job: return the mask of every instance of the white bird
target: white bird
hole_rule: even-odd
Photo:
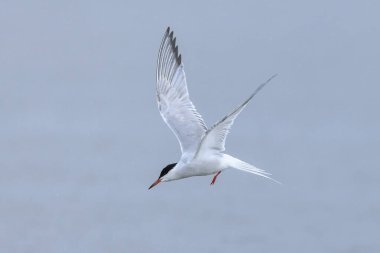
[[[158,179],[148,188],[150,189],[161,182],[171,181],[194,176],[214,175],[211,185],[215,183],[217,176],[224,170],[228,168],[232,168],[252,173],[273,180],[267,172],[225,153],[225,141],[228,133],[235,119],[248,103],[275,75],[262,84],[238,107],[210,128],[207,128],[201,116],[196,110],[189,97],[183,63],[176,44],[176,39],[173,35],[173,31],[168,26],[159,49],[156,74],[156,85],[158,108],[163,119],[176,136],[181,147],[182,155],[178,163],[169,164],[162,170]]]

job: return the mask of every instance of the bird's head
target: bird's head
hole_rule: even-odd
[[[177,163],[172,163],[174,164],[170,164],[163,168],[159,176],[159,178],[148,188],[150,189],[152,188],[161,182],[169,181],[172,180],[170,171],[175,167]]]

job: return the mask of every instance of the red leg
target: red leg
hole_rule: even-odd
[[[209,185],[213,185],[215,182],[218,176],[221,172],[222,171],[218,171],[213,178],[211,184]]]

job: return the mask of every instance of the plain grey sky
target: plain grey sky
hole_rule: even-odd
[[[380,168],[379,164],[380,132],[379,102],[380,30],[379,1],[152,1],[4,1],[0,2],[0,249],[4,252],[315,252],[379,252],[380,203],[379,198]],[[283,185],[237,171],[227,171],[220,176],[215,186],[209,187],[211,177],[199,177],[163,184],[148,192],[147,187],[155,180],[165,165],[177,161],[180,151],[176,139],[160,118],[155,101],[155,66],[158,47],[164,32],[169,24],[175,32],[185,66],[191,98],[209,126],[234,108],[262,82],[275,73],[280,74],[254,100],[238,118],[227,140],[227,152],[271,172]]]

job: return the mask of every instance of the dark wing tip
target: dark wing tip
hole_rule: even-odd
[[[181,59],[179,57],[179,52],[178,45],[176,45],[176,39],[175,37],[171,39],[171,44],[173,52],[174,53],[177,64],[180,65],[181,63]]]
[[[174,54],[175,58],[177,64],[180,65],[182,61],[181,59],[181,55],[180,57],[178,47],[176,44],[176,37],[174,37],[174,33],[171,29],[170,26],[168,26],[165,33],[163,44],[164,44],[166,39],[168,38],[169,42]]]
[[[182,61],[181,56],[181,54],[180,54],[177,59],[179,65],[181,65]]]

